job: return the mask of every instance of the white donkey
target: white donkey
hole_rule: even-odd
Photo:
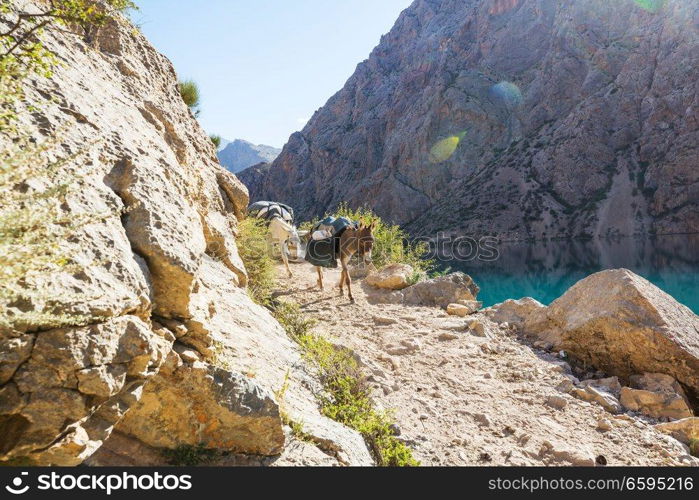
[[[278,244],[280,248],[281,256],[289,277],[294,277],[289,266],[289,243],[294,244],[300,253],[302,246],[301,241],[296,227],[286,222],[280,217],[275,217],[270,221],[269,228],[270,236],[273,244]]]

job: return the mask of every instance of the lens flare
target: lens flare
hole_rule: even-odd
[[[523,101],[523,96],[521,91],[517,85],[511,82],[503,81],[491,87],[491,94],[495,99],[504,103],[509,108],[514,108],[520,105]]]
[[[429,161],[434,164],[446,161],[454,154],[460,143],[465,135],[465,132],[448,137],[437,142],[430,150]]]
[[[665,0],[634,0],[634,3],[639,7],[647,11],[654,13],[658,12],[665,4]]]

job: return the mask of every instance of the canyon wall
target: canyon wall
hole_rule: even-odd
[[[239,176],[251,189],[251,199],[273,199],[293,205],[303,219],[322,214],[344,200],[354,206],[369,205],[379,214],[405,226],[414,235],[433,235],[440,231],[458,234],[496,234],[507,239],[698,232],[699,228],[699,97],[696,80],[699,64],[699,7],[695,2],[618,0],[416,0],[337,94],[320,109],[301,132],[292,135],[279,158],[261,175],[258,167]]]
[[[46,154],[65,159],[75,184],[62,208],[67,219],[84,221],[68,241],[61,242],[72,262],[64,271],[24,282],[24,286],[45,290],[46,299],[40,303],[2,303],[0,313],[12,317],[29,310],[79,318],[86,326],[59,328],[37,321],[25,321],[0,333],[0,461],[70,466],[89,460],[94,464],[164,464],[163,450],[200,446],[228,453],[293,460],[287,453],[302,453],[323,464],[372,464],[371,456],[359,434],[321,416],[313,392],[320,385],[307,370],[295,345],[266,309],[253,303],[246,292],[247,274],[236,247],[237,228],[249,201],[247,189],[218,163],[215,148],[179,95],[175,69],[128,20],[118,17],[89,41],[65,31],[53,30],[44,35],[44,45],[56,55],[57,63],[51,78],[36,77],[27,81],[26,107],[20,111],[21,127],[40,144],[51,144]],[[286,418],[304,422],[311,440],[291,447]],[[7,148],[9,136],[2,134],[0,145]],[[22,2],[22,9],[41,5]],[[277,392],[286,387],[283,402]]]

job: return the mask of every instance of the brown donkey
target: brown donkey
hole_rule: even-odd
[[[350,227],[345,230],[339,240],[339,255],[342,267],[341,278],[339,286],[341,296],[344,296],[344,285],[346,282],[349,295],[349,299],[354,302],[351,286],[352,281],[349,273],[348,266],[350,260],[355,254],[363,258],[364,263],[368,265],[371,264],[371,257],[374,241],[373,231],[375,230],[377,223],[375,222],[370,225],[366,225],[362,223],[357,227]],[[321,290],[324,290],[323,277],[323,272],[321,267],[316,267],[318,275],[318,284]]]

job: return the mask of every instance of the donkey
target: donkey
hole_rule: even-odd
[[[341,278],[339,285],[340,289],[340,295],[344,297],[344,285],[346,282],[350,301],[354,302],[351,285],[352,282],[348,268],[348,265],[351,259],[355,254],[362,258],[366,265],[371,265],[374,240],[373,232],[376,228],[377,223],[375,222],[370,225],[366,225],[362,222],[359,226],[349,227],[342,233],[339,242],[339,254],[342,267]],[[320,290],[324,290],[323,276],[323,272],[321,267],[316,266],[318,277],[318,285]]]
[[[296,228],[282,219],[281,217],[275,217],[270,221],[269,228],[270,235],[273,243],[279,244],[281,253],[282,260],[284,264],[289,277],[290,278],[294,276],[290,269],[289,264],[289,242],[293,243],[297,249],[301,249],[301,241]]]

